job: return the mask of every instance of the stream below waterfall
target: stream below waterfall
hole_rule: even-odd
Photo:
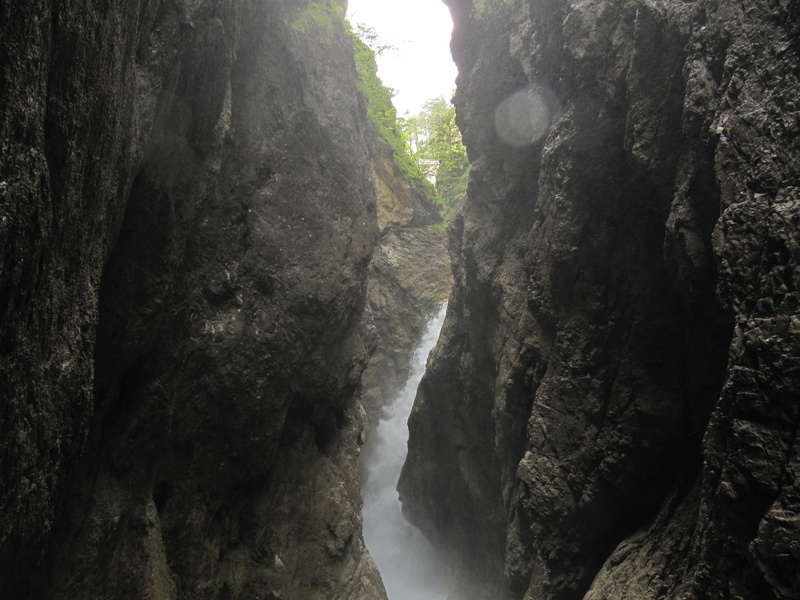
[[[386,410],[386,417],[380,420],[365,449],[364,462],[364,486],[363,531],[366,544],[379,569],[390,600],[445,600],[447,596],[444,573],[433,547],[423,535],[403,517],[396,487],[407,452],[408,429],[407,424],[419,383],[424,373],[428,355],[435,344],[444,320],[446,305],[428,321],[426,331],[413,355],[410,376],[404,388]]]

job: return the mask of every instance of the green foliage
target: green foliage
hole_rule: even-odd
[[[494,0],[475,0],[475,7],[477,14],[481,15],[485,13],[487,6]],[[512,7],[514,3],[514,0],[502,0],[503,4],[508,7]]]
[[[416,149],[414,157],[424,170],[427,178],[434,181],[438,199],[446,222],[452,215],[459,200],[465,196],[470,168],[468,157],[455,118],[455,107],[441,97],[427,102],[420,113],[408,121],[407,128],[413,145]]]
[[[328,0],[314,2],[302,9],[291,25],[293,28],[304,33],[317,33],[321,34],[325,37],[331,37],[344,26],[345,20],[345,12],[343,7],[337,4],[333,4]]]
[[[381,56],[386,50],[397,49],[391,45],[382,44],[377,33],[373,28],[369,27],[362,23],[356,24],[354,29],[350,25],[350,31],[364,44],[371,50],[375,56]]]
[[[409,178],[426,182],[424,174],[412,156],[407,135],[392,103],[393,91],[384,85],[377,73],[376,53],[382,52],[389,47],[377,45],[377,36],[372,29],[359,25],[355,31],[351,27],[349,31],[352,41],[357,71],[360,79],[359,87],[367,99],[369,117],[375,128],[380,140],[392,148],[397,165]]]
[[[360,81],[359,86],[367,100],[369,117],[381,141],[392,148],[396,165],[409,177],[432,189],[441,208],[443,221],[431,228],[443,231],[452,215],[459,200],[465,196],[469,172],[469,161],[455,119],[455,107],[442,97],[427,102],[419,114],[407,119],[398,118],[396,110],[392,103],[393,91],[385,86],[377,74],[376,56],[389,47],[380,45],[374,30],[358,25],[355,30],[349,28],[353,46],[356,65]]]
[[[439,233],[444,233],[446,230],[451,215],[447,215],[438,223],[433,224],[429,226],[429,229],[435,231]]]

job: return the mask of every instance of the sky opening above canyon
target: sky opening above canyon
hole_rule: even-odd
[[[456,69],[449,48],[449,43],[453,24],[448,8],[439,0],[349,0],[347,18],[354,26],[359,23],[371,28],[377,33],[381,45],[393,46],[377,57],[378,73],[384,84],[396,92],[393,102],[400,116],[417,114],[427,100],[442,96],[449,101],[455,88]]]

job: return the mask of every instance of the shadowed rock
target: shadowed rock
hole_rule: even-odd
[[[368,267],[378,236],[371,157],[374,146],[339,5],[265,1],[64,3],[43,1],[5,4],[0,9],[2,128],[0,235],[3,274],[0,283],[1,410],[0,429],[0,595],[4,598],[384,598],[382,583],[361,539],[358,443],[366,419],[355,394],[373,342],[362,320]]]
[[[455,106],[472,165],[467,202],[449,231],[456,282],[442,336],[422,383],[410,421],[409,455],[399,484],[407,515],[450,555],[457,596],[462,599],[790,598],[797,595],[798,523],[797,457],[798,315],[798,59],[798,5],[616,1],[473,2],[450,0],[455,26],[452,48],[460,73]]]

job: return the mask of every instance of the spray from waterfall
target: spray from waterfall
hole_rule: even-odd
[[[447,600],[443,571],[433,547],[416,528],[406,521],[402,515],[396,487],[407,452],[408,429],[407,422],[419,383],[424,373],[428,354],[435,344],[444,319],[444,308],[428,322],[426,331],[412,358],[411,374],[404,388],[387,409],[386,419],[381,419],[374,433],[365,460],[366,477],[363,491],[364,499],[363,519],[366,544],[380,571],[390,600]]]

